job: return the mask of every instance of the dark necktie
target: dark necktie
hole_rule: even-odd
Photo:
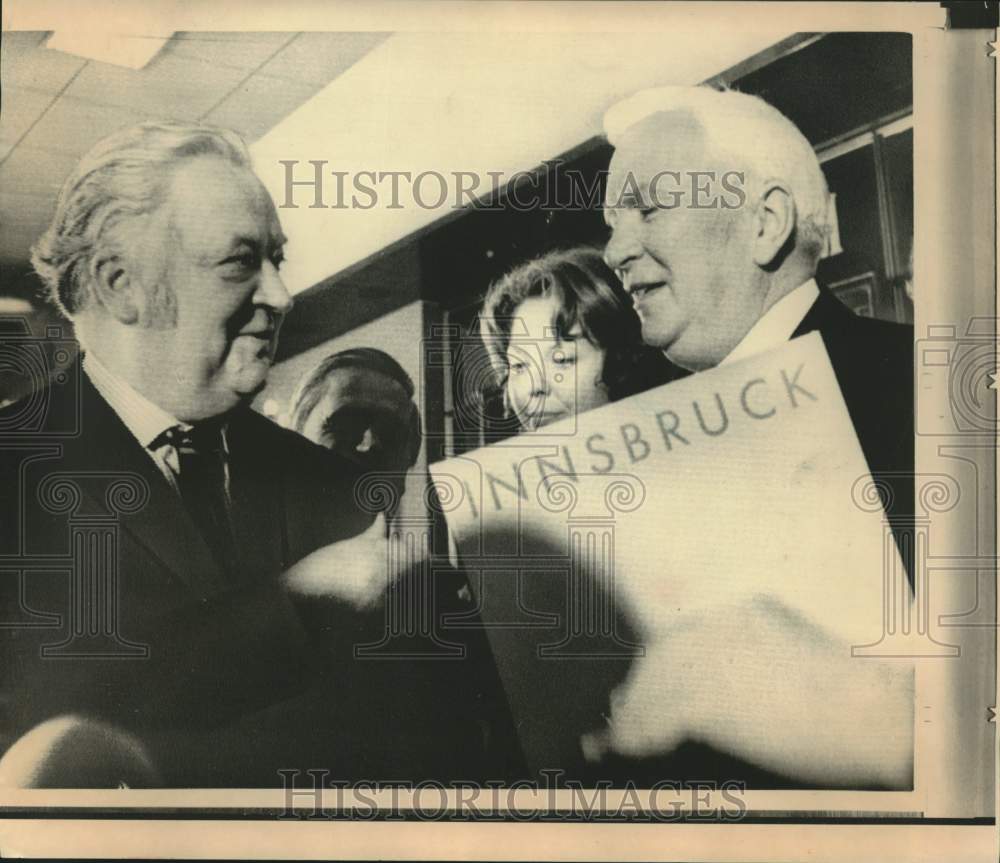
[[[176,448],[179,464],[178,487],[183,504],[207,542],[222,571],[229,574],[234,566],[235,549],[226,488],[226,467],[221,425],[216,424],[202,424],[188,430],[178,426],[167,429],[154,444],[164,442]]]

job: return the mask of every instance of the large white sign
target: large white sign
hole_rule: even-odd
[[[469,572],[529,758],[535,765],[559,767],[577,750],[576,733],[608,711],[607,696],[637,662],[663,662],[662,677],[670,676],[672,660],[648,648],[694,614],[724,614],[727,608],[772,600],[840,645],[845,657],[856,647],[878,643],[883,636],[887,575],[903,571],[821,336],[813,333],[765,354],[708,371],[431,467],[462,565]],[[900,602],[910,601],[903,578]],[[569,732],[553,733],[553,722]]]

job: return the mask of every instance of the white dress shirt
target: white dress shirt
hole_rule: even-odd
[[[164,441],[155,448],[151,446],[167,429],[177,427],[188,430],[192,427],[182,422],[143,396],[124,380],[109,370],[93,353],[88,351],[84,354],[82,366],[91,382],[147,453],[173,488],[179,493],[178,478],[180,471],[180,461],[177,449]],[[227,495],[229,482],[228,449],[225,426],[222,433]]]
[[[779,346],[789,339],[819,296],[819,289],[815,280],[811,279],[780,299],[758,320],[744,337],[720,364],[737,361]]]

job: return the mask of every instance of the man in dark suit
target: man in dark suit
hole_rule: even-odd
[[[316,767],[335,767],[336,716],[317,714],[307,694],[324,685],[329,664],[352,657],[357,608],[375,603],[387,584],[384,527],[359,508],[354,496],[355,467],[250,410],[249,402],[265,383],[282,317],[292,303],[279,274],[285,240],[271,198],[252,172],[245,144],[230,132],[196,125],[149,123],[114,134],[86,155],[63,188],[52,225],[33,250],[33,262],[55,302],[72,321],[84,356],[28,399],[3,408],[0,471],[3,572],[3,734],[8,743],[49,717],[70,713],[112,723],[141,740],[167,784],[199,785],[279,784],[288,741],[305,742]]]
[[[615,150],[610,166],[604,216],[612,232],[604,255],[632,297],[642,323],[643,338],[680,368],[695,372],[779,346],[790,338],[814,331],[821,333],[871,473],[891,491],[883,499],[893,525],[900,528],[913,508],[913,396],[912,329],[858,318],[815,282],[814,275],[828,235],[828,189],[810,142],[780,112],[756,97],[702,87],[667,87],[639,93],[609,110],[604,125]],[[882,665],[878,660],[850,661],[850,650],[796,615],[774,596],[678,625],[676,635],[650,647],[675,671],[669,684],[640,677],[659,673],[655,663],[645,663],[614,699],[610,730],[587,742],[595,756],[606,747],[631,756],[664,753],[691,737],[803,783],[905,787],[910,778],[912,721],[911,678],[905,663]],[[825,715],[835,702],[849,722],[820,719],[806,726],[794,717]],[[800,656],[802,678],[773,672],[789,655]],[[668,662],[692,649],[705,657],[697,666]],[[774,683],[766,705],[754,687]],[[705,679],[720,681],[716,688],[703,686]],[[857,693],[877,693],[867,702]]]

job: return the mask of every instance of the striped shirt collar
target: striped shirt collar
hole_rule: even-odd
[[[123,379],[112,372],[90,351],[85,351],[82,364],[83,369],[99,393],[111,407],[143,448],[147,448],[167,429],[178,426],[189,427],[142,395]]]

